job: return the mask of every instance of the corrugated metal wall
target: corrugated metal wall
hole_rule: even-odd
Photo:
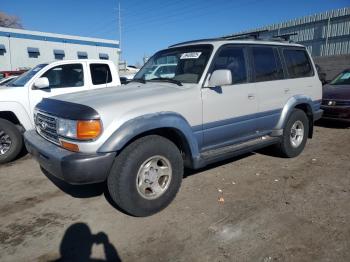
[[[305,45],[314,57],[323,56],[330,56],[335,55],[350,54],[350,8],[343,8],[341,9],[333,10],[323,13],[296,19],[247,31],[246,32],[262,30],[268,30],[270,31],[262,34],[262,36],[267,36],[269,37],[282,34],[295,32],[298,34],[291,37],[291,40]]]

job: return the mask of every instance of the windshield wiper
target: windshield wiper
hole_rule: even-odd
[[[146,80],[145,79],[137,78],[138,79],[133,79],[128,81],[126,84],[128,84],[132,82],[138,82],[144,84],[146,84]]]
[[[180,81],[170,78],[152,78],[154,79],[150,79],[150,81],[153,80],[160,81],[164,81],[176,84],[179,86],[182,86],[182,83]]]

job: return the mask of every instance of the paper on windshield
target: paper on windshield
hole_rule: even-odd
[[[181,59],[198,59],[202,53],[203,52],[189,52],[187,53],[183,53],[180,58]]]

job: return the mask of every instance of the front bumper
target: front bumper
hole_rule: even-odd
[[[35,130],[25,132],[24,137],[25,144],[28,152],[34,156],[39,163],[41,167],[51,174],[60,179],[65,181],[70,184],[88,184],[97,183],[105,181],[113,164],[116,153],[113,152],[109,153],[105,153],[87,154],[72,152],[62,148],[42,138]]]
[[[324,110],[324,113],[322,117],[322,119],[338,120],[341,121],[350,122],[350,106],[324,106],[324,105],[320,107]]]

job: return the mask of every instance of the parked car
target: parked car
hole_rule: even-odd
[[[120,86],[118,72],[113,62],[104,60],[64,60],[47,64],[40,64],[20,76],[9,84],[0,88],[0,164],[8,162],[14,159],[21,151],[23,144],[22,133],[26,130],[34,129],[33,110],[36,104],[45,97],[105,87]]]
[[[350,122],[350,69],[346,69],[338,75],[328,84],[323,87],[323,98],[321,107],[324,111],[323,119],[337,120],[339,121]]]
[[[25,132],[25,141],[28,151],[35,156],[41,167],[49,173],[71,184],[86,184],[106,181],[111,199],[124,211],[135,216],[147,216],[155,213],[166,207],[174,198],[180,187],[185,167],[197,169],[212,163],[267,146],[276,145],[284,157],[296,157],[303,151],[308,137],[312,138],[314,121],[321,117],[322,86],[311,58],[304,46],[288,42],[239,39],[231,40],[222,38],[218,39],[194,41],[175,45],[156,53],[137,74],[127,88],[87,91],[78,95],[68,94],[45,99],[36,106],[34,116],[37,129]],[[159,61],[174,61],[176,69],[171,77],[149,77],[150,68],[158,67]]]
[[[10,82],[15,80],[18,76],[13,76],[15,75],[4,78],[0,80],[0,86],[2,86],[6,85]]]

